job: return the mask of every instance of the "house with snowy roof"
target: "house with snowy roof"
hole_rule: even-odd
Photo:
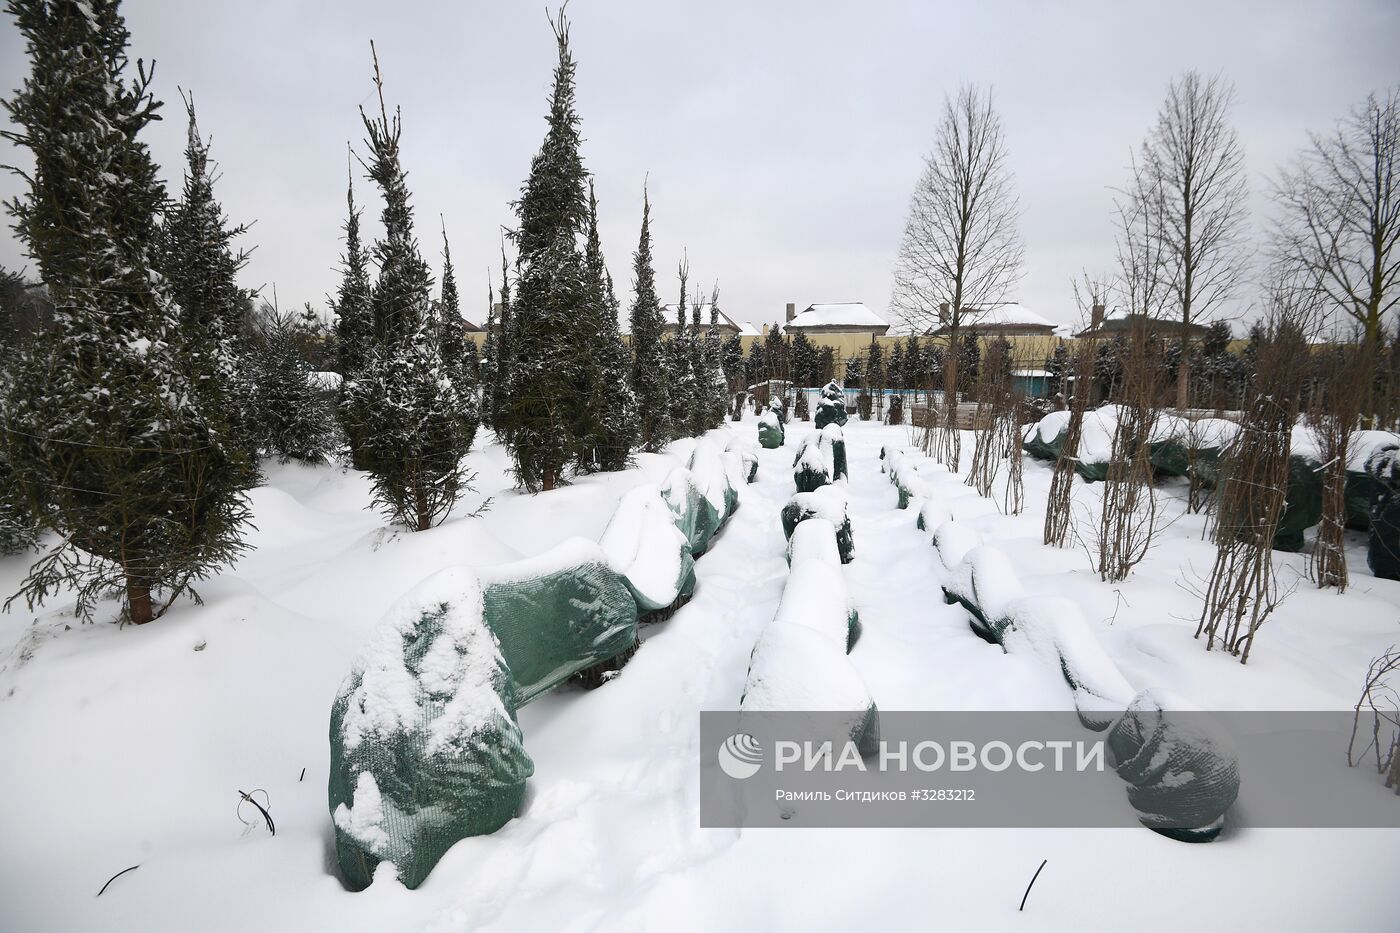
[[[718,323],[717,328],[721,337],[727,338],[731,336],[759,336],[761,332],[750,322],[735,320],[721,308],[718,313]],[[667,336],[675,335],[677,328],[678,305],[672,303],[661,306],[663,321],[663,333]],[[700,306],[700,334],[708,332],[711,313],[711,303],[703,302]],[[687,327],[693,329],[691,322],[694,311],[691,305],[687,305]],[[627,329],[625,321],[622,326]]]
[[[982,307],[967,307],[963,309],[959,325],[960,332],[981,337],[1056,337],[1060,326],[1018,303],[1008,302]],[[940,305],[940,325],[927,331],[925,336],[945,336],[949,333],[948,316],[948,304]]]
[[[785,334],[795,335],[800,333],[808,336],[838,334],[850,334],[874,336],[884,336],[891,325],[861,302],[811,304],[800,313],[795,313],[795,304],[788,303],[786,310],[786,322],[783,328]]]

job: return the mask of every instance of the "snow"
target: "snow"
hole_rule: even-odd
[[[959,566],[969,552],[982,545],[982,536],[970,525],[949,520],[933,528],[932,542],[944,566],[950,571]]]
[[[919,506],[918,513],[925,530],[932,530],[937,529],[946,522],[950,522],[954,519],[951,509],[943,499],[934,497],[925,499]]]
[[[970,549],[952,572],[945,586],[949,591],[961,596],[980,608],[989,621],[1007,618],[1010,604],[1024,594],[1024,589],[1012,564],[999,548],[984,544]]]
[[[909,429],[855,421],[844,429],[850,459],[849,510],[862,538],[859,558],[842,568],[829,521],[802,521],[793,570],[786,565],[778,511],[792,495],[791,449],[756,450],[760,474],[722,535],[696,564],[696,596],[667,622],[643,628],[643,646],[617,679],[588,694],[564,687],[522,708],[519,722],[536,769],[523,813],[495,834],[459,841],[415,892],[382,875],[366,892],[348,893],[327,867],[327,718],[337,688],[385,615],[411,588],[442,570],[487,568],[541,555],[574,536],[597,542],[630,490],[663,482],[691,456],[693,443],[638,457],[635,470],[587,477],[538,497],[513,492],[506,455],[484,429],[467,460],[480,488],[439,528],[416,534],[381,527],[365,474],[324,466],[266,464],[267,485],[252,491],[252,552],[199,587],[205,605],[183,600],[151,626],[78,625],[64,595],[40,611],[0,613],[0,828],[0,929],[171,933],[212,929],[290,931],[754,930],[915,929],[1080,931],[1123,928],[1124,905],[1138,905],[1131,926],[1145,933],[1177,933],[1184,922],[1210,930],[1381,930],[1394,928],[1393,868],[1400,851],[1397,831],[1273,830],[1241,825],[1210,845],[1184,845],[1143,830],[704,830],[697,825],[700,710],[737,708],[758,640],[771,626],[780,671],[805,652],[855,674],[883,710],[1072,710],[1082,702],[1034,645],[1006,654],[969,633],[965,609],[942,604],[940,558],[986,543],[1003,552],[1027,592],[1007,611],[1061,619],[1066,600],[1083,624],[1054,622],[1055,647],[1104,693],[1123,689],[1099,664],[1105,657],[1125,683],[1208,709],[1350,709],[1370,660],[1400,639],[1400,582],[1375,579],[1366,569],[1364,536],[1347,532],[1353,584],[1343,596],[1309,587],[1305,554],[1275,554],[1281,576],[1299,584],[1262,630],[1246,667],[1192,638],[1201,603],[1181,584],[1211,566],[1204,516],[1183,511],[1184,483],[1162,485],[1168,524],[1137,571],[1120,585],[1101,582],[1081,549],[1048,549],[1039,544],[1051,466],[1025,462],[1026,511],[1009,517],[919,454]],[[865,633],[845,658],[829,636],[773,617],[811,549],[859,606]],[[895,502],[877,455],[898,446],[956,518],[936,529],[937,550]],[[246,831],[235,815],[237,790],[266,790],[278,832]],[[342,818],[371,835],[379,821],[366,785]],[[1339,752],[1338,770],[1356,791],[1388,794],[1374,774],[1346,770]],[[20,557],[0,559],[0,589],[13,593],[28,564]],[[1075,515],[1096,509],[1101,484],[1074,483]],[[756,423],[752,415],[724,429],[752,446]],[[1022,914],[1018,902],[1042,858],[1049,859]],[[1087,662],[1080,648],[1084,629],[1103,652]],[[93,895],[117,871],[139,863],[98,898]],[[789,443],[800,442],[812,425],[793,422]],[[491,511],[466,518],[489,495]]]
[[[794,494],[789,502],[797,504],[799,508],[829,522],[834,528],[838,527],[848,519],[848,499],[846,491],[840,486],[828,484],[810,492]]]
[[[844,643],[837,645],[825,634],[811,627],[775,620],[765,627],[754,648],[740,709],[744,711],[847,712],[853,714],[838,735],[843,739],[859,725],[872,701],[869,689],[845,655]]]
[[[829,521],[822,518],[811,518],[799,523],[788,542],[787,554],[790,565],[803,561],[814,561],[823,563],[839,572],[841,565],[836,538],[836,527]]]
[[[734,488],[722,458],[724,448],[715,440],[709,437],[701,437],[697,442],[690,458],[688,466],[697,486],[722,520],[727,515],[728,507],[726,491]]]
[[[791,568],[773,624],[789,624],[810,628],[827,638],[844,656],[849,636],[849,616],[851,600],[842,576],[822,560],[803,559],[795,562]]]
[[[861,302],[813,304],[785,324],[784,329],[799,329],[813,327],[839,327],[843,326],[858,327],[889,327],[888,322],[872,311]]]
[[[628,581],[633,590],[655,605],[667,606],[678,597],[677,587],[682,575],[682,554],[687,545],[686,536],[675,526],[672,514],[655,485],[649,484],[633,489],[623,496],[600,541],[600,546],[610,566]]]

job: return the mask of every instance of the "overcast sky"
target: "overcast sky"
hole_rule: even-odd
[[[650,174],[655,254],[663,299],[674,301],[676,263],[688,249],[693,281],[721,284],[721,305],[738,320],[777,321],[786,302],[861,301],[883,314],[906,208],[944,96],[965,81],[991,86],[1004,124],[1022,209],[1028,266],[1016,298],[1054,321],[1076,320],[1069,281],[1079,269],[1106,270],[1112,265],[1112,188],[1122,183],[1130,153],[1150,127],[1168,81],[1187,68],[1224,73],[1238,88],[1234,119],[1246,150],[1256,229],[1266,224],[1266,181],[1313,130],[1324,130],[1369,92],[1400,81],[1400,1],[1232,2],[756,2],[752,0],[574,0],[570,5],[586,166],[596,177],[604,249],[624,303],[629,299],[644,180]],[[484,317],[488,273],[499,279],[499,233],[542,137],[554,51],[543,5],[529,2],[343,2],[127,0],[132,57],[158,60],[156,91],[169,104],[147,139],[177,193],[185,128],[176,87],[191,90],[223,175],[216,192],[234,221],[255,221],[245,285],[276,287],[283,309],[325,300],[339,282],[347,139],[364,152],[357,105],[371,103],[369,39],[377,43],[389,102],[404,109],[403,151],[422,247],[435,268],[440,260],[438,214],[445,216],[467,317]],[[0,23],[0,90],[16,88],[28,70],[12,19]],[[0,262],[11,269],[29,263],[9,230],[0,235]],[[374,232],[380,201],[357,169],[356,190]],[[25,158],[0,141],[0,163]],[[0,195],[14,196],[20,182],[6,174]]]

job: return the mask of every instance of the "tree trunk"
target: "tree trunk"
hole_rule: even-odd
[[[542,490],[547,491],[554,490],[556,483],[556,470],[551,466],[546,466],[542,472]]]
[[[126,585],[128,614],[131,622],[137,625],[145,624],[153,620],[154,616],[150,590],[149,586],[139,582],[128,576]]]
[[[1189,408],[1189,373],[1190,369],[1188,356],[1189,348],[1187,341],[1183,339],[1178,369],[1177,392],[1177,404],[1178,414],[1182,414]]]
[[[417,531],[426,531],[432,527],[432,517],[429,509],[425,490],[420,482],[414,482],[414,494]]]

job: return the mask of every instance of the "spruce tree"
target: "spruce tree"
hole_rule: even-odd
[[[353,384],[367,366],[375,341],[370,302],[372,288],[369,272],[369,260],[360,240],[360,210],[354,205],[353,176],[347,181],[347,218],[344,225],[346,244],[341,285],[335,302],[336,319],[334,332],[336,340],[337,366],[342,377],[342,396],[337,411],[354,468],[363,470],[369,467],[364,453],[365,441],[361,429],[350,416],[352,409],[345,404],[344,390]]]
[[[33,566],[19,593],[30,607],[69,586],[75,590],[79,615],[90,619],[97,599],[115,589],[124,594],[124,618],[141,625],[157,617],[191,585],[237,557],[248,512],[244,491],[246,453],[233,447],[229,414],[209,402],[220,393],[204,390],[222,375],[211,352],[191,353],[179,310],[158,272],[160,247],[159,212],[167,200],[148,149],[138,137],[160,108],[149,92],[151,74],[139,66],[134,80],[127,75],[129,33],[113,0],[10,0],[7,6],[25,40],[31,69],[23,87],[6,105],[17,128],[3,135],[34,154],[26,192],[7,205],[55,305],[54,323],[21,357],[4,407],[7,454],[17,492],[60,541]]]
[[[484,326],[485,335],[481,348],[481,360],[478,375],[478,381],[481,387],[480,419],[482,424],[494,428],[493,409],[494,387],[496,383],[499,326],[497,322],[494,293],[488,277],[488,290],[487,313]]]
[[[728,399],[727,383],[723,366],[723,346],[719,329],[718,285],[716,283],[711,293],[709,326],[704,341],[705,388],[704,393],[705,429],[717,428],[723,423],[727,408]]]
[[[574,460],[580,445],[579,431],[587,401],[576,390],[584,380],[578,349],[580,309],[588,304],[587,274],[579,240],[586,227],[585,173],[580,154],[579,118],[575,106],[575,65],[569,48],[567,19],[561,14],[553,26],[558,52],[546,137],[534,158],[517,207],[517,283],[509,333],[511,360],[508,392],[501,414],[517,480],[527,491],[551,490],[562,480],[565,467]]]
[[[436,308],[439,346],[444,363],[460,394],[466,398],[473,398],[475,394],[475,382],[470,359],[475,353],[475,347],[470,347],[465,332],[465,322],[461,313],[460,302],[445,227],[443,231],[443,271],[439,301]]]
[[[644,207],[638,247],[634,255],[634,299],[630,314],[632,355],[631,385],[638,409],[641,447],[648,452],[659,452],[673,437],[670,416],[670,382],[668,377],[669,365],[663,340],[664,320],[656,290],[651,248],[649,198],[644,186]]]
[[[250,351],[249,362],[255,387],[254,406],[266,451],[284,463],[291,459],[312,463],[325,462],[335,453],[338,443],[333,409],[327,391],[314,382],[313,371],[300,352],[296,338],[297,324],[276,315],[262,323],[261,345]]]
[[[476,421],[471,399],[461,394],[450,366],[441,358],[440,323],[431,296],[432,278],[414,235],[409,194],[400,158],[401,119],[398,111],[390,121],[383,99],[382,84],[376,56],[374,78],[381,110],[376,119],[361,111],[370,153],[369,174],[384,194],[383,237],[373,248],[380,270],[370,296],[369,317],[374,327],[374,344],[363,370],[344,385],[341,407],[348,431],[360,437],[362,461],[373,477],[374,499],[389,519],[419,532],[442,522],[463,490],[471,487],[462,462],[474,436]]]
[[[637,440],[636,402],[628,380],[629,359],[618,328],[618,305],[602,253],[597,223],[597,200],[590,180],[588,229],[585,251],[588,299],[580,318],[579,348],[582,359],[583,397],[587,400],[583,410],[577,464],[582,472],[624,470]]]
[[[799,331],[793,338],[790,351],[791,363],[791,378],[796,387],[815,387],[819,384],[817,370],[818,354],[817,350],[805,333]]]
[[[687,315],[687,283],[689,272],[688,261],[683,258],[678,269],[680,291],[677,309],[677,325],[675,333],[667,345],[667,358],[670,382],[669,411],[673,431],[678,437],[693,433],[692,419],[698,395],[694,367],[695,360]]]
[[[202,405],[223,409],[230,418],[232,444],[244,454],[235,461],[246,489],[259,483],[257,460],[262,434],[255,412],[255,390],[248,360],[248,327],[252,303],[251,294],[236,283],[237,274],[246,266],[247,254],[233,246],[233,241],[248,230],[245,224],[231,227],[212,191],[216,172],[209,158],[209,145],[200,137],[192,95],[184,98],[188,122],[185,167],[182,195],[161,224],[158,265],[180,314],[180,356],[190,362],[190,375],[203,397]],[[211,353],[216,373],[210,378],[207,358]]]
[[[509,264],[502,243],[502,278],[499,300],[500,314],[497,323],[497,339],[491,385],[489,386],[492,427],[500,443],[506,444],[507,428],[502,415],[510,389],[510,337],[512,328],[511,315],[512,302],[510,285]]]

